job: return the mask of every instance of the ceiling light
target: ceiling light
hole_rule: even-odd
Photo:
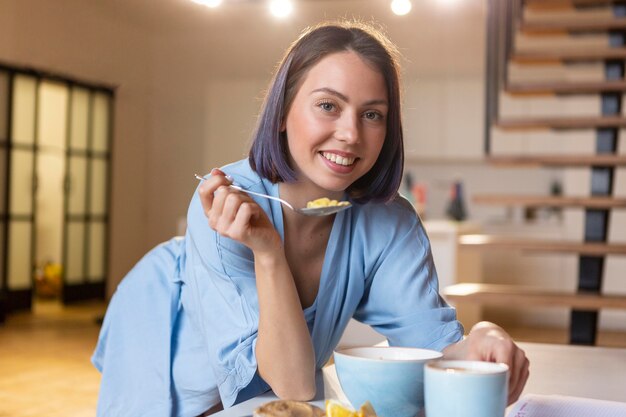
[[[397,15],[405,15],[409,13],[412,7],[410,0],[393,0],[391,4],[391,8],[393,12]]]
[[[214,8],[218,6],[222,3],[222,0],[191,0],[195,3],[206,6],[212,8]]]
[[[292,2],[289,0],[272,0],[269,5],[270,11],[274,16],[279,18],[283,18],[287,16],[292,12],[293,8]]]
[[[405,15],[409,13],[412,7],[410,0],[393,0],[391,4],[391,8],[393,12],[397,15]]]

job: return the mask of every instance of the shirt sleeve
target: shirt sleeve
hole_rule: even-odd
[[[393,346],[408,346],[432,349],[441,351],[447,346],[462,339],[463,335],[463,327],[456,319],[456,311],[441,298],[438,291],[438,280],[428,238],[419,219],[412,208],[408,208],[403,204],[393,203],[395,207],[389,208],[386,214],[388,219],[383,226],[379,223],[366,237],[369,241],[377,242],[374,249],[366,247],[364,252],[373,258],[367,271],[364,295],[354,315],[355,319],[370,325],[377,331],[388,338],[389,344]]]
[[[186,255],[187,259],[181,294],[183,306],[195,326],[199,329],[206,344],[211,365],[223,405],[227,407],[268,390],[269,386],[258,376],[255,352],[258,328],[258,302],[252,252],[244,245],[222,236],[209,227],[197,194],[196,192],[189,208]]]

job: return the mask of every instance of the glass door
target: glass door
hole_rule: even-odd
[[[108,260],[109,200],[113,93],[112,89],[31,70],[0,65],[0,323],[4,320],[5,313],[15,310],[32,308],[33,295],[52,295],[65,303],[93,298],[104,299]]]
[[[40,81],[38,92],[37,129],[37,140],[35,164],[36,181],[35,200],[35,218],[34,287],[36,299],[59,299],[62,293],[64,196],[64,187],[69,88],[65,82],[45,80]]]
[[[5,249],[7,216],[6,197],[7,186],[6,183],[8,178],[7,171],[8,148],[10,109],[10,79],[7,70],[0,70],[0,323],[4,322],[6,314],[8,310],[8,298],[7,294],[8,288],[8,283],[4,260],[6,259]]]
[[[14,74],[10,77],[11,83],[10,137],[8,142],[7,193],[8,197],[6,223],[5,275],[8,304],[8,310],[30,308],[32,301],[33,252],[34,232],[34,193],[36,185],[35,180],[35,154],[37,111],[38,96],[37,91],[39,82],[36,77],[24,74]]]
[[[108,255],[108,212],[110,145],[110,134],[112,95],[105,91],[92,91],[75,85],[71,90],[70,123],[67,157],[65,236],[65,266],[63,300],[69,302],[89,298],[104,298]]]

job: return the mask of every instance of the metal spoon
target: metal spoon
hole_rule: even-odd
[[[351,203],[339,206],[328,206],[309,208],[295,208],[288,202],[280,198],[247,190],[233,183],[230,187],[248,194],[257,196],[277,201],[295,212],[308,216],[324,216],[333,214],[342,211],[351,207]],[[201,181],[206,179],[198,174],[194,174],[195,178]]]

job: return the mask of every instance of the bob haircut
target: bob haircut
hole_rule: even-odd
[[[296,182],[296,174],[289,164],[288,146],[285,135],[281,130],[281,125],[287,114],[293,101],[309,70],[327,55],[339,52],[353,51],[380,72],[385,80],[389,103],[386,128],[386,136],[379,157],[371,169],[348,187],[347,192],[350,198],[357,203],[365,203],[369,201],[387,202],[396,197],[402,178],[404,161],[403,138],[401,119],[398,54],[396,47],[379,31],[369,25],[358,22],[340,22],[336,23],[326,23],[307,29],[288,49],[273,78],[265,98],[252,140],[249,159],[252,169],[261,176],[273,182]]]

